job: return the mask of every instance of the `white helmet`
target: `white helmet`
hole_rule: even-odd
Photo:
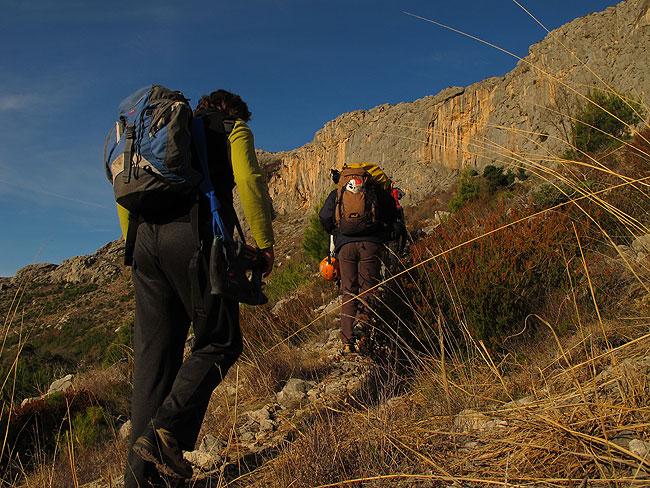
[[[351,192],[352,193],[358,193],[362,187],[363,183],[360,179],[353,178],[348,181],[348,182],[345,187],[346,190]]]

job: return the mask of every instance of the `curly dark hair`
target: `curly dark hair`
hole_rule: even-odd
[[[240,96],[222,89],[213,92],[209,95],[203,95],[198,103],[195,111],[206,110],[215,110],[224,112],[230,116],[236,118],[241,119],[247,123],[250,119],[252,114],[248,109],[247,105]]]

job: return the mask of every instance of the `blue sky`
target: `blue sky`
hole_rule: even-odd
[[[254,114],[251,123],[257,147],[271,151],[292,150],[308,142],[324,124],[343,113],[389,103],[408,102],[440,91],[448,86],[465,86],[490,76],[504,75],[517,64],[514,58],[461,35],[404,14],[405,10],[464,31],[525,57],[529,46],[545,37],[545,31],[512,0],[433,1],[429,0],[239,0],[235,1],[179,0],[93,2],[85,0],[0,0],[0,276],[12,276],[19,268],[34,262],[59,262],[72,256],[89,254],[120,235],[111,188],[103,173],[102,154],[106,136],[115,118],[118,102],[140,87],[154,82],[182,92],[195,102],[202,95],[221,87],[240,94]],[[609,0],[518,0],[551,30],[573,19],[616,4]]]

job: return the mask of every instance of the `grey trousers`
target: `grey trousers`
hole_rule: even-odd
[[[211,296],[205,285],[207,277],[201,276],[203,297],[211,302],[207,321],[193,324],[195,339],[191,355],[183,362],[184,348],[193,312],[193,306],[189,264],[197,247],[190,222],[171,222],[163,224],[142,223],[138,228],[134,252],[133,277],[135,293],[134,372],[131,421],[132,427],[125,477],[125,488],[165,486],[154,465],[144,461],[132,451],[131,446],[151,422],[172,432],[183,450],[193,450],[212,393],[241,353],[242,347],[238,304]]]

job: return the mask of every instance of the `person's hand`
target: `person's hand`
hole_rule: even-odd
[[[262,277],[265,279],[270,275],[273,268],[274,260],[274,250],[273,246],[266,248],[261,250],[264,256],[265,260],[265,266]]]

